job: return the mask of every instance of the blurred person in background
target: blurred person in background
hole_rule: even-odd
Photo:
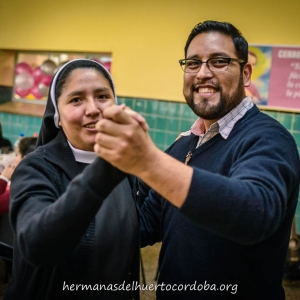
[[[37,137],[24,137],[20,140],[18,148],[16,150],[16,156],[14,160],[7,164],[7,165],[2,172],[0,176],[0,214],[7,214],[9,211],[10,188],[10,183],[11,177],[14,171],[16,166],[18,165],[20,161],[35,149],[37,141]]]

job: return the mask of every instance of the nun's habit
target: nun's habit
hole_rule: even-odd
[[[96,299],[139,299],[139,289],[126,290],[126,285],[137,285],[139,278],[139,242],[138,219],[135,195],[137,194],[135,188],[125,174],[114,168],[91,152],[79,151],[71,147],[62,131],[58,126],[58,117],[54,94],[56,82],[62,68],[53,77],[38,143],[39,147],[22,161],[14,172],[11,188],[11,222],[15,234],[14,249],[13,275],[5,291],[5,300],[21,300]],[[77,63],[76,60],[69,63]]]

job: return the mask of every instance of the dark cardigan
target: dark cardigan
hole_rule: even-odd
[[[11,220],[13,229],[15,233],[13,275],[6,289],[4,299],[44,300],[49,299],[126,299],[139,298],[139,291],[97,291],[101,283],[108,288],[139,281],[139,248],[138,215],[134,199],[136,193],[125,174],[113,168],[107,163],[99,158],[86,167],[76,162],[64,135],[60,132],[55,139],[26,157],[16,169],[13,175],[11,187]],[[94,291],[71,291],[71,284],[90,284]]]
[[[162,247],[160,255],[160,267],[159,284],[189,284],[199,288],[199,291],[166,292],[166,286],[158,289],[157,299],[235,299],[252,300],[265,299],[280,300],[284,299],[284,291],[281,283],[288,245],[291,225],[297,203],[299,184],[299,157],[295,142],[289,132],[276,121],[260,111],[255,105],[242,119],[237,122],[226,141],[219,134],[195,150],[190,163],[193,168],[193,177],[187,198],[180,210],[176,208],[153,191],[145,201],[141,211],[142,245],[152,244],[162,240]],[[170,147],[168,153],[179,160],[184,161],[195,137],[192,135],[181,138]]]

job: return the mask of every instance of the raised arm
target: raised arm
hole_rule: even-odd
[[[66,179],[46,164],[42,159],[32,155],[22,161],[14,173],[12,180],[11,191],[11,216],[12,226],[15,233],[20,250],[23,256],[32,263],[38,265],[48,265],[55,264],[65,259],[76,246],[105,199],[115,186],[124,179],[126,175],[99,158],[93,163],[85,168],[83,172],[72,180],[65,191],[63,186]]]

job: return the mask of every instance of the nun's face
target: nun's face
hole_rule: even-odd
[[[108,81],[95,69],[80,68],[72,71],[62,91],[62,93],[58,100],[59,124],[62,128],[67,138],[74,148],[87,151],[94,151],[95,138],[96,132],[95,125],[102,117],[102,113],[103,109],[114,104],[115,102],[115,97]]]

